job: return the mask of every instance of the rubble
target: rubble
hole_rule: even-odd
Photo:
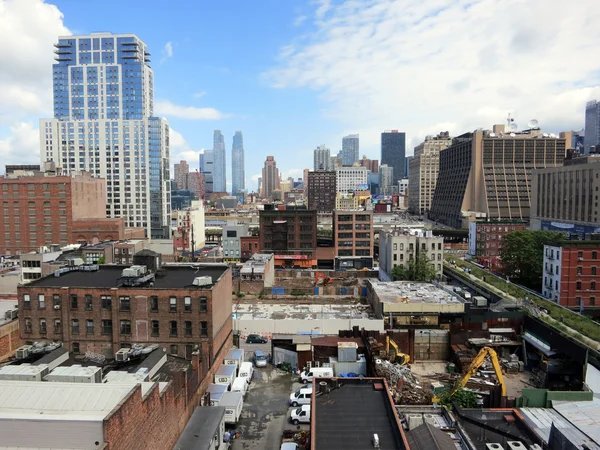
[[[431,403],[431,394],[428,389],[424,389],[421,385],[418,378],[413,374],[408,366],[402,366],[385,360],[377,359],[375,362],[375,368],[377,375],[386,379],[390,388],[392,396],[396,404],[427,404]]]

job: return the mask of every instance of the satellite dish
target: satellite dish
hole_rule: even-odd
[[[509,127],[510,130],[513,131],[517,131],[518,129],[518,125],[516,123],[512,122]]]
[[[517,135],[514,133],[510,133],[511,138],[512,137],[515,137]]]
[[[535,119],[533,119],[528,122],[528,128],[533,129],[538,127],[538,121]]]
[[[543,137],[549,137],[549,134],[547,133],[543,133]]]
[[[492,132],[492,133],[489,134],[489,137],[496,137],[496,134]]]

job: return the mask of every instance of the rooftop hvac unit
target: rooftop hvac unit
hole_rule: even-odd
[[[5,320],[12,320],[18,317],[18,309],[13,309],[5,312]]]
[[[29,356],[32,345],[24,345],[16,350],[16,358],[19,359],[24,359],[28,357]]]
[[[542,447],[538,444],[534,444],[530,446],[530,450],[542,450]]]
[[[130,355],[131,349],[127,348],[122,348],[115,353],[115,360],[119,362],[124,362],[128,360]]]
[[[507,445],[510,450],[526,450],[526,447],[519,441],[507,441]]]
[[[192,284],[195,286],[207,286],[212,284],[212,277],[208,276],[203,276],[199,277],[195,277]]]
[[[504,450],[504,449],[500,444],[496,443],[487,443],[486,446],[486,450]]]
[[[376,448],[380,448],[380,444],[378,434],[373,434],[373,447]]]
[[[434,414],[423,414],[423,416],[425,423],[427,423],[431,425],[438,426],[437,420]]]
[[[423,424],[423,416],[420,414],[408,414],[407,417],[407,421],[409,429],[409,430],[413,430],[417,427]]]

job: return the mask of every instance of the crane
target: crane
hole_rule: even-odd
[[[456,391],[465,387],[469,380],[477,371],[481,366],[485,360],[486,356],[489,356],[493,366],[496,377],[501,388],[501,396],[506,397],[506,389],[497,353],[491,347],[483,347],[473,360],[466,373],[451,391],[449,396],[452,396]],[[432,401],[436,403],[440,401],[439,397],[434,396]]]
[[[393,348],[396,356],[392,359],[398,364],[404,366],[410,362],[410,356],[399,351],[399,347],[394,340],[387,336],[386,337],[386,352],[389,357],[390,353],[390,344]],[[391,356],[389,360],[392,360]]]

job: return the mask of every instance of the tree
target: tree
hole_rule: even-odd
[[[447,390],[443,392],[439,395],[439,404],[443,406],[451,406],[452,403],[455,402],[462,408],[475,408],[477,405],[477,397],[475,393],[471,391],[465,390],[464,388],[460,388],[451,395],[452,390]]]
[[[105,264],[105,256],[103,255],[101,256],[100,256],[98,260],[98,264],[101,265]]]
[[[403,281],[401,280],[411,281],[430,282],[436,278],[437,274],[434,264],[430,261],[424,253],[419,253],[415,259],[409,262],[407,266],[398,265],[392,269],[392,277],[393,281]]]
[[[543,255],[544,245],[557,245],[566,238],[563,233],[550,231],[532,230],[520,230],[508,233],[504,238],[499,251],[499,255],[502,261],[502,273],[510,280],[528,287],[539,292],[541,289],[543,273]]]

